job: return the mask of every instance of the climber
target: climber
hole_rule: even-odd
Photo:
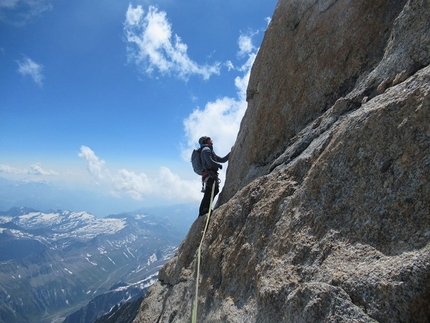
[[[202,216],[208,213],[211,202],[211,196],[212,186],[215,185],[213,199],[217,195],[219,191],[219,187],[218,170],[223,168],[222,167],[221,163],[228,161],[230,153],[229,153],[224,157],[222,158],[216,155],[213,150],[213,142],[210,137],[203,136],[199,139],[199,143],[201,147],[201,161],[204,171],[202,176],[202,180],[206,183],[205,188],[204,195],[200,205],[199,212],[199,216]]]

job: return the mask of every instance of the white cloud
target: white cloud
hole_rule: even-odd
[[[212,102],[207,103],[203,110],[199,109],[194,110],[192,114],[184,121],[185,133],[188,140],[188,147],[183,152],[183,158],[188,160],[193,149],[201,136],[209,136],[213,139],[216,150],[220,155],[225,154],[230,151],[231,145],[233,144],[238,131],[238,126],[246,108],[246,102],[237,100],[232,98],[224,97]]]
[[[0,0],[0,21],[8,22],[14,25],[21,26],[25,24],[32,18],[41,15],[44,11],[52,10],[52,5],[51,0]]]
[[[38,163],[31,166],[30,165],[30,169],[21,169],[9,166],[10,165],[0,164],[0,173],[13,174],[18,174],[48,176],[59,175],[58,173],[52,170],[47,171],[42,169],[41,165]]]
[[[238,40],[239,50],[238,55],[239,57],[243,57],[247,55],[255,50],[255,48],[252,41],[252,36],[254,35],[247,35],[241,34]]]
[[[235,69],[234,65],[233,64],[229,59],[225,64],[228,70],[229,71]]]
[[[44,69],[43,65],[38,64],[34,62],[34,61],[27,57],[24,57],[22,60],[16,61],[19,67],[17,71],[24,77],[28,75],[32,78],[34,82],[40,86],[42,86],[44,77],[42,73],[43,67]]]
[[[56,175],[60,175],[56,172],[51,170],[47,171],[43,170],[40,165],[41,164],[35,164],[31,166],[29,172],[28,170],[28,174],[33,175],[41,175],[45,176]]]
[[[0,164],[0,173],[15,174],[23,174],[27,173],[27,170],[19,169],[12,167],[8,165]]]
[[[129,5],[126,15],[126,19],[124,25],[124,30],[126,37],[128,56],[129,62],[135,63],[144,73],[151,74],[156,70],[162,74],[173,74],[178,76],[179,78],[186,79],[193,75],[199,75],[205,80],[209,79],[211,75],[220,73],[220,63],[214,63],[214,65],[200,65],[189,58],[187,51],[187,45],[182,42],[181,38],[177,34],[173,35],[171,26],[166,17],[166,12],[160,11],[155,6],[150,6],[146,15],[140,4],[135,8]]]
[[[116,173],[112,173],[105,167],[105,161],[99,159],[89,147],[82,146],[80,155],[87,163],[88,170],[93,177],[99,182],[104,185],[108,185],[112,190],[113,195],[118,196],[124,193],[136,200],[140,200],[146,197],[153,196],[169,200],[176,200],[197,201],[202,198],[199,189],[199,183],[198,179],[194,181],[183,180],[178,175],[171,172],[171,170],[165,167],[161,167],[158,173],[153,176],[149,176],[143,173],[137,174],[135,172],[122,169]]]
[[[247,108],[246,95],[246,91],[250,75],[251,68],[256,56],[258,49],[249,42],[251,38],[247,36],[247,40],[244,40],[246,37],[241,36],[238,42],[240,49],[244,56],[246,51],[248,56],[245,63],[234,69],[244,74],[235,78],[235,85],[237,92],[237,98],[224,97],[218,99],[214,102],[208,102],[203,109],[197,107],[184,121],[185,135],[187,139],[187,146],[183,148],[182,156],[185,160],[189,160],[192,150],[196,147],[198,140],[201,136],[210,136],[214,142],[214,149],[221,157],[229,152],[235,140],[240,127],[240,123]],[[230,62],[231,69],[234,65]]]
[[[136,8],[132,8],[131,4],[130,4],[126,13],[126,23],[125,21],[126,26],[137,26],[139,25],[143,15],[144,15],[144,11],[142,7],[143,6],[137,6]]]
[[[111,177],[109,172],[105,169],[104,164],[105,166],[105,162],[104,160],[100,160],[90,148],[82,145],[81,149],[81,153],[79,153],[79,157],[83,158],[86,161],[88,170],[91,174],[93,176],[98,180],[103,180],[108,179]]]

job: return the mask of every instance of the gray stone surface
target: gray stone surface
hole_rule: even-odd
[[[248,90],[248,106],[229,165],[225,187],[211,220],[202,250],[198,312],[199,322],[430,322],[430,1],[346,0],[307,1],[280,0],[253,67]],[[159,279],[144,301],[135,322],[190,322],[196,279],[196,253],[204,225],[204,218],[198,218],[175,256],[160,270]]]

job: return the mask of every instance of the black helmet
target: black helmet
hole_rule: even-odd
[[[199,140],[199,144],[201,145],[205,144],[207,140],[209,140],[212,138],[205,136],[201,137]]]

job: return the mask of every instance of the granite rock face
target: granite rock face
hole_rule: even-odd
[[[404,79],[429,63],[429,1],[396,1],[379,0],[299,1],[279,1],[254,65],[247,92],[248,106],[229,165],[228,178],[220,202],[225,202],[241,188],[259,176],[270,172],[273,160],[284,152],[303,129],[329,109],[341,98],[347,99],[342,108],[348,110],[360,108],[363,98],[372,98],[394,83]]]
[[[216,209],[211,218],[203,245],[198,300],[198,322],[430,322],[430,0],[405,1],[329,0],[324,1],[280,0],[278,4],[253,67],[248,89],[248,107],[231,157],[225,186]],[[134,322],[190,322],[195,293],[196,273],[196,254],[205,222],[205,218],[198,218],[176,254],[160,271],[159,280],[149,291]]]

